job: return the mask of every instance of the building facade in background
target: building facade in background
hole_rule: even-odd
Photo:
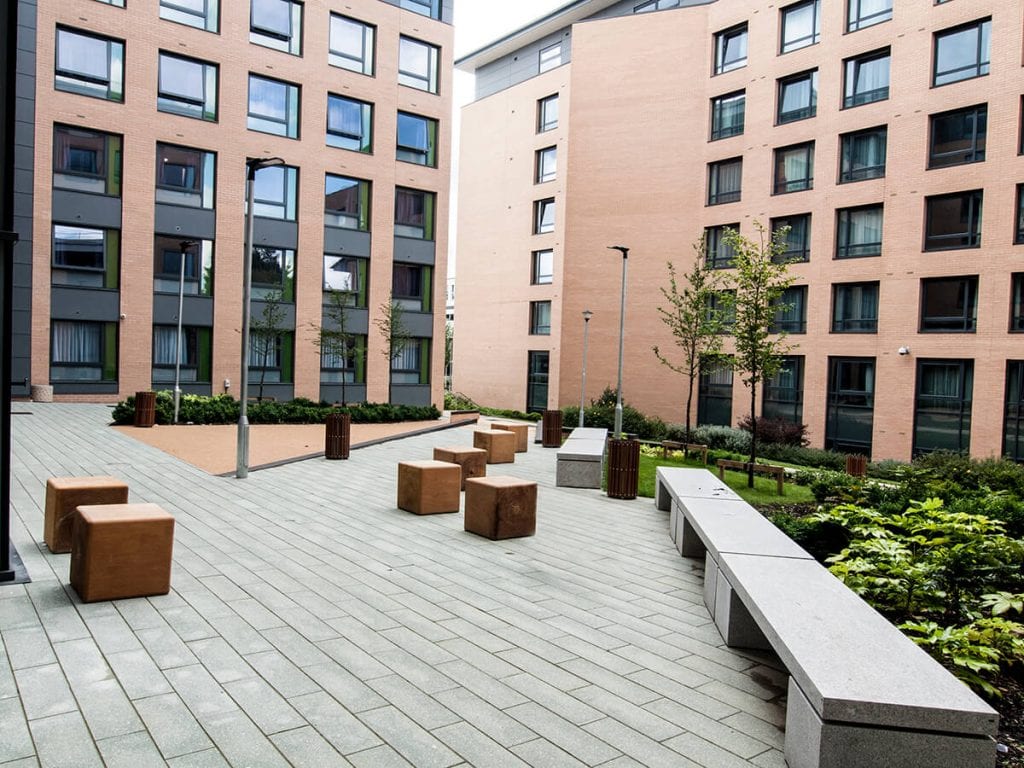
[[[659,364],[650,348],[672,349],[672,339],[657,313],[670,259],[683,271],[693,262],[692,243],[704,238],[712,265],[729,270],[729,256],[720,243],[725,226],[756,238],[755,222],[789,229],[787,254],[796,280],[776,321],[794,347],[779,375],[765,387],[757,413],[806,422],[811,445],[898,459],[941,448],[1024,459],[1024,167],[1022,139],[1022,33],[1018,0],[807,0],[757,8],[740,0],[578,1],[458,61],[457,66],[476,73],[477,100],[463,109],[458,234],[459,329],[453,387],[484,404],[533,410],[579,403],[585,310],[590,309],[586,399],[615,384],[622,258],[609,245],[630,247],[623,393],[627,403],[676,423],[683,421],[687,381]],[[699,422],[735,425],[750,407],[739,374],[707,366],[698,380]]]
[[[171,389],[179,361],[184,391],[205,394],[238,393],[247,158],[279,157],[285,164],[255,174],[252,322],[270,330],[252,337],[249,380],[271,397],[338,400],[344,379],[349,399],[440,405],[442,394],[451,96],[452,0],[202,0],[18,0],[32,8],[18,34],[32,46],[19,82],[19,192],[33,196],[34,214],[29,263],[21,264],[16,299],[15,393],[27,394],[28,384],[51,384],[58,399],[113,400],[145,388]],[[411,343],[390,362],[375,320],[392,297],[401,307]],[[351,347],[323,354],[313,342],[322,324],[331,325],[332,294],[342,298]],[[183,337],[177,340],[178,292],[184,284]]]

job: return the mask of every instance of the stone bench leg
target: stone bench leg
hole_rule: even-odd
[[[707,593],[708,573],[714,570],[714,608],[711,613],[719,632],[728,647],[770,650],[771,646],[747,609],[709,552],[706,559],[705,574],[705,601],[710,597]]]
[[[656,489],[655,498],[656,508],[661,511],[669,511],[672,507],[672,497],[665,484],[656,480]]]

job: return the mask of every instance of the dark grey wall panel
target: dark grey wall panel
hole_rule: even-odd
[[[369,324],[368,318],[369,314],[368,309],[359,309],[354,308],[347,310],[346,314],[347,332],[355,334],[368,334]],[[334,320],[328,318],[325,300],[325,308],[321,319],[322,326],[330,330],[337,330],[337,324]]]
[[[118,321],[120,314],[120,291],[103,290],[56,286],[51,286],[51,318],[56,319],[91,321]]]
[[[254,244],[260,245],[274,246],[284,248],[297,248],[298,236],[298,226],[296,222],[291,222],[257,217],[254,221]]]
[[[32,379],[31,362],[31,305],[32,281],[34,158],[37,5],[36,0],[13,0],[18,2],[18,25],[16,67],[15,141],[13,163],[15,174],[13,227],[21,239],[14,249],[14,269],[12,333],[12,396],[28,396]],[[48,370],[36,372],[40,382],[48,381],[49,374]]]
[[[196,383],[180,382],[180,388],[184,394],[188,394],[210,396],[212,393],[212,385],[209,383]],[[151,386],[153,390],[158,391],[165,390],[173,392],[173,382],[159,381],[161,382],[152,382]]]
[[[207,297],[185,296],[183,306],[183,324],[189,326],[212,327],[213,323],[213,298]],[[174,294],[160,294],[154,294],[153,319],[153,324],[177,324],[178,297]]]
[[[158,203],[154,205],[155,211],[154,229],[155,233],[178,236],[185,238],[215,239],[216,233],[216,211],[180,206],[167,205]]]
[[[332,227],[324,227],[324,253],[341,254],[369,258],[371,254],[371,233]]]
[[[402,316],[402,321],[408,331],[409,335],[415,337],[432,338],[433,334],[433,327],[434,315],[431,313],[425,313],[405,311]]]
[[[345,404],[361,403],[366,402],[366,386],[363,384],[346,384],[345,389]],[[342,402],[342,389],[340,384],[320,384],[320,399],[333,404]]]
[[[52,218],[54,222],[67,224],[117,229],[121,229],[121,198],[58,189],[54,189]]]
[[[290,330],[295,328],[295,305],[290,303],[285,303],[281,302],[280,306],[283,316],[280,325],[286,329]],[[262,320],[265,303],[257,299],[253,299],[251,303],[250,328]],[[239,325],[241,322],[241,318],[239,318]]]
[[[117,394],[119,390],[117,382],[70,382],[62,383],[54,382],[53,389],[55,394],[89,394],[93,395],[110,394]]]
[[[435,242],[421,239],[398,237],[394,237],[393,260],[418,264],[431,265],[435,264]]]
[[[476,70],[475,75],[476,99],[481,99],[539,75],[539,54],[540,50],[561,41],[562,45],[562,64],[568,63],[571,59],[571,28],[567,27],[561,30],[522,47],[513,53],[498,59]]]
[[[294,384],[288,384],[266,383],[263,388],[263,395],[264,399],[272,399],[282,403],[294,399]],[[259,394],[259,375],[250,376],[248,395],[249,394],[250,403],[255,402]]]
[[[431,405],[431,389],[429,385],[412,385],[396,384],[391,386],[391,403],[398,405],[427,406]]]

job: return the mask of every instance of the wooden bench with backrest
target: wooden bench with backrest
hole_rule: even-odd
[[[701,456],[702,464],[707,465],[708,449],[708,445],[668,440],[663,440],[660,444],[662,451],[662,458],[667,458],[668,450],[681,451],[687,454],[694,453],[699,453]]]
[[[785,468],[773,465],[753,464],[753,473],[775,477],[778,495],[784,495],[784,488]],[[740,471],[745,473],[749,471],[750,466],[749,462],[745,462],[732,460],[720,459],[716,463],[719,474],[719,478],[724,480],[724,473],[726,469]]]

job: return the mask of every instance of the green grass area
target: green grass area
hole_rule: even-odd
[[[751,490],[747,485],[747,476],[744,472],[726,471],[724,482],[752,506],[782,502],[789,503],[814,503],[814,498],[809,488],[788,482],[784,484],[784,495],[780,497],[777,493],[777,486],[774,478],[755,475],[755,487]],[[644,456],[640,456],[638,495],[645,497],[654,497],[656,468],[660,466],[687,467],[701,468],[700,458],[687,460]],[[707,468],[711,471],[717,473],[717,469]]]

